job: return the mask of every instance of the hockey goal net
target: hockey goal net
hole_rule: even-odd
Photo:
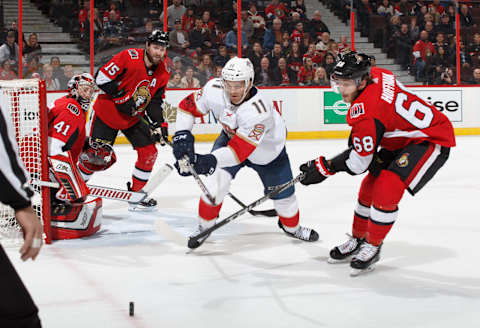
[[[0,105],[9,109],[10,117],[5,119],[10,119],[14,127],[20,156],[26,168],[30,175],[31,181],[48,181],[48,167],[47,160],[48,142],[46,94],[44,81],[36,79],[26,79],[22,80],[0,81]],[[5,246],[21,245],[23,238],[23,232],[15,218],[13,209],[5,204],[0,203],[0,243]],[[44,227],[44,239],[46,243],[50,243],[50,201],[48,188],[32,184],[35,194],[32,200],[32,206],[41,220]]]

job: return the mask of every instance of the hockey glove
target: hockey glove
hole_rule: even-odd
[[[384,148],[382,148],[376,153],[375,153],[374,157],[369,167],[369,172],[376,177],[378,177],[381,172],[381,170],[387,169],[390,164],[394,161],[395,157],[395,153]]]
[[[173,152],[174,156],[177,160],[182,160],[185,154],[189,159],[192,164],[195,156],[194,149],[194,138],[190,131],[186,130],[182,130],[176,132],[172,139],[173,141]]]
[[[120,97],[118,98],[113,98],[113,100],[115,104],[118,111],[129,116],[134,116],[138,113],[136,109],[135,102],[132,97],[125,101],[125,97]],[[125,94],[125,92],[122,93]]]
[[[332,169],[323,155],[318,158],[310,161],[301,165],[300,169],[305,175],[304,179],[300,181],[303,185],[307,185],[320,183],[324,181],[328,177],[335,174],[335,171]]]
[[[217,160],[215,156],[211,154],[202,155],[198,154],[195,154],[195,161],[193,165],[193,166],[195,170],[198,174],[206,175],[210,175],[214,173],[217,165]]]
[[[159,142],[161,146],[165,146],[168,140],[168,124],[167,122],[159,123],[158,122],[154,122],[150,127],[152,136],[154,138],[155,142]]]

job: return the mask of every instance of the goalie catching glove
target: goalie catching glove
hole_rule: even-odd
[[[305,163],[300,166],[300,170],[305,174],[305,177],[300,181],[303,185],[307,185],[320,183],[330,176],[334,175],[336,173],[335,171],[324,157],[322,155],[318,158]]]
[[[85,182],[82,178],[73,160],[70,152],[64,152],[53,156],[49,156],[49,160],[52,173],[61,186],[56,197],[62,200],[67,200],[71,202],[84,200],[90,192]]]

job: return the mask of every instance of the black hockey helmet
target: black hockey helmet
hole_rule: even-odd
[[[169,45],[169,39],[168,32],[164,32],[160,30],[156,29],[158,30],[153,30],[147,38],[147,40],[146,40],[148,44],[154,43],[163,46],[168,47]]]
[[[352,52],[348,52],[348,53],[341,55],[339,60],[335,66],[332,74],[332,78],[337,79],[352,79],[357,81],[358,84],[364,76],[369,73],[370,68],[371,64],[371,60],[370,56],[362,53]]]

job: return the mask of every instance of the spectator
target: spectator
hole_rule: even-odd
[[[60,84],[58,80],[59,79],[54,78],[53,75],[53,68],[50,64],[47,64],[43,65],[43,77],[41,77],[45,80],[46,90],[49,91],[56,90],[60,90]]]
[[[190,32],[189,39],[190,45],[190,49],[192,49],[199,53],[201,53],[203,49],[207,49],[211,48],[212,44],[210,40],[210,37],[207,29],[202,28],[203,23],[201,19],[197,18],[195,21],[195,28]]]
[[[436,26],[436,31],[439,33],[444,33],[447,37],[449,39],[455,35],[455,31],[453,25],[450,21],[449,15],[445,13],[441,15],[440,23]]]
[[[175,29],[169,33],[169,43],[171,48],[173,52],[178,52],[176,53],[184,54],[186,49],[190,46],[188,35],[182,28],[181,20],[177,19],[174,26]]]
[[[380,15],[387,16],[393,16],[394,14],[394,7],[390,4],[389,0],[383,0],[381,4],[379,5],[377,9],[377,13]]]
[[[215,29],[216,25],[211,19],[210,15],[210,11],[207,10],[203,12],[202,17],[202,27],[207,30],[208,30],[209,34],[212,34]]]
[[[181,79],[182,79],[182,75],[180,73],[176,72],[177,73],[172,74],[170,79],[168,83],[167,84],[167,88],[183,88],[183,85]]]
[[[258,86],[269,86],[273,85],[273,79],[272,70],[270,66],[270,63],[267,57],[263,57],[260,62],[260,67],[258,67],[255,71],[255,79],[254,84]]]
[[[278,59],[278,65],[272,71],[272,81],[274,85],[286,86],[293,85],[297,84],[297,73],[287,66],[286,58],[282,57]]]
[[[223,28],[228,29],[230,28],[232,23],[237,17],[237,3],[236,1],[232,1],[230,7],[227,7],[225,11],[220,15],[219,19],[219,23]],[[225,2],[228,3],[228,1]]]
[[[304,29],[303,24],[302,22],[298,22],[295,27],[295,28],[292,33],[291,32],[290,38],[292,42],[302,43],[303,42],[304,34]]]
[[[313,64],[312,58],[308,57],[304,57],[304,64],[300,69],[298,73],[298,84],[304,86],[311,85],[313,78],[314,75]]]
[[[369,33],[370,28],[369,21],[369,17],[374,13],[374,9],[368,0],[361,0],[358,4],[357,14],[359,27],[362,35],[368,35]]]
[[[327,76],[325,69],[321,66],[320,66],[315,69],[314,77],[312,83],[312,85],[319,86],[330,86],[330,82]]]
[[[330,32],[327,26],[321,19],[321,14],[319,10],[315,10],[314,13],[313,17],[311,21],[307,23],[307,30],[310,34],[315,40],[319,39],[321,35],[325,32]]]
[[[469,27],[474,26],[476,25],[473,20],[472,16],[468,7],[466,4],[462,4],[460,7],[460,26],[463,27]]]
[[[273,69],[273,68],[278,66],[278,60],[282,57],[284,56],[282,51],[282,47],[281,44],[277,43],[276,42],[273,49],[267,56],[267,57],[269,60],[270,67]]]
[[[433,4],[432,2],[429,6],[430,12],[432,9],[436,9],[434,10],[441,15],[445,13],[445,8],[440,4],[440,0],[433,0]]]
[[[443,33],[439,32],[436,36],[436,41],[437,42],[433,43],[434,47],[437,52],[439,47],[443,47],[444,49],[448,54],[448,55],[452,55],[449,53],[449,44],[450,43],[446,42],[445,37]]]
[[[431,55],[435,53],[435,49],[432,43],[428,39],[428,34],[425,30],[420,33],[420,39],[415,44],[413,48],[413,52],[412,53],[415,59],[416,75],[416,81],[421,82],[425,80],[425,65],[426,59],[428,59]]]
[[[168,27],[169,29],[173,28],[174,23],[178,18],[180,21],[186,12],[186,8],[182,5],[182,0],[174,0],[172,1],[172,5],[168,6],[167,11],[167,21]],[[160,17],[160,21],[163,25],[164,19],[164,15],[163,11]]]
[[[279,44],[282,40],[283,31],[282,26],[282,22],[280,19],[277,18],[272,21],[272,27],[268,29],[265,31],[263,47],[266,51],[271,51],[273,48],[275,42],[279,42]]]
[[[433,22],[430,21],[426,21],[425,24],[425,30],[428,34],[428,40],[433,43],[435,42],[435,35],[434,26]]]
[[[279,2],[279,0],[272,0],[270,4],[266,7],[265,12],[267,18],[270,19],[278,18],[282,20],[282,21],[286,20],[288,12],[288,10],[283,3],[284,2]]]
[[[407,24],[402,24],[399,32],[395,39],[396,44],[396,48],[395,50],[397,62],[401,65],[401,70],[406,70],[410,64],[411,53],[412,49],[413,41],[410,37],[409,29]]]
[[[254,28],[253,23],[248,14],[246,10],[242,10],[241,13],[241,21],[242,33],[243,31],[246,35],[249,41],[250,41],[252,37],[254,32]]]
[[[214,75],[212,75],[209,79],[209,80],[215,78],[222,78],[222,71],[223,67],[221,66],[216,66],[215,69]]]
[[[67,90],[68,88],[68,83],[70,80],[74,75],[74,71],[72,65],[65,65],[64,69],[63,70],[63,77],[62,75],[59,79],[60,85],[60,89],[63,90]]]
[[[185,76],[181,79],[181,87],[184,88],[190,89],[195,88],[200,88],[200,83],[198,79],[193,76],[194,74],[194,70],[191,66],[187,68],[185,72]]]
[[[321,66],[325,69],[328,77],[330,77],[333,72],[334,66],[335,68],[336,63],[335,59],[332,54],[328,53],[324,56],[323,61]]]
[[[226,36],[225,42],[225,46],[226,44],[228,50],[236,53],[237,51],[238,42],[237,35],[237,21],[235,18],[233,25],[233,29],[228,32]],[[241,33],[242,51],[246,51],[248,47],[248,40],[246,34],[242,31]]]
[[[290,34],[292,34],[292,33],[296,27],[297,23],[301,22],[299,13],[294,12],[291,14],[291,18],[290,21],[285,24],[287,32]]]
[[[439,69],[448,67],[452,64],[450,59],[443,46],[439,46],[436,53],[427,60],[426,67],[427,82],[431,83],[432,81],[436,84],[439,84],[439,81],[435,82],[441,75],[444,71],[439,71],[435,72],[436,67]]]
[[[158,21],[159,17],[161,11],[159,1],[157,0],[147,0],[146,4],[145,2],[145,8],[146,14],[144,17],[145,22],[147,20]]]
[[[112,45],[119,46],[123,45],[126,38],[126,34],[124,33],[124,29],[123,24],[118,18],[117,11],[111,10],[108,17],[105,22],[104,27],[104,33],[108,44]]]
[[[185,32],[190,33],[193,29],[195,27],[194,8],[191,6],[189,6],[184,14],[181,19],[182,25],[182,30],[187,31]]]
[[[19,50],[18,46],[15,42],[15,35],[14,31],[10,30],[7,33],[6,42],[2,45],[0,47],[0,62],[3,62],[5,60],[9,60],[11,67],[16,68],[17,66],[19,55]]]
[[[128,40],[135,43],[144,43],[147,36],[151,34],[153,30],[153,23],[151,20],[147,19],[144,24],[145,25],[136,28],[132,31],[129,33]]]
[[[448,67],[441,73],[440,79],[439,81],[435,81],[436,83],[434,84],[447,85],[452,85],[456,83],[456,80],[453,69]]]
[[[103,17],[107,19],[112,19],[112,15],[115,21],[120,21],[121,19],[121,15],[120,11],[117,7],[117,5],[114,1],[110,2],[109,7],[108,9],[104,11]]]
[[[288,67],[297,73],[303,65],[303,55],[300,51],[299,44],[295,42],[291,43],[291,48],[287,57],[287,63]]]
[[[290,3],[289,8],[290,12],[295,13],[293,12],[300,14],[300,15],[304,20],[306,17],[306,7],[303,0],[295,0],[288,2]]]
[[[15,73],[11,68],[9,60],[5,60],[1,63],[0,74],[0,80],[10,80],[17,79],[17,75]]]
[[[227,53],[227,47],[224,45],[220,45],[218,49],[218,54],[214,57],[213,62],[214,65],[223,67],[226,63],[230,59]]]
[[[41,47],[39,43],[38,45],[38,35],[35,33],[31,33],[29,36],[27,43],[24,47],[23,50],[23,55],[27,57],[35,56],[39,59],[41,59]]]
[[[338,44],[338,48],[340,53],[342,53],[346,52],[350,50],[350,45],[348,42],[347,36],[343,35],[341,38],[340,42]],[[407,27],[407,32],[408,30],[408,25]]]
[[[254,67],[254,69],[256,69],[260,67],[260,62],[263,57],[263,50],[260,42],[254,42],[252,49],[249,52],[247,57],[249,58],[252,63]]]
[[[327,51],[328,47],[328,45],[331,39],[330,37],[330,33],[329,32],[325,32],[323,33],[322,34],[320,40],[317,44],[320,44],[322,51]]]
[[[53,77],[59,80],[60,82],[60,79],[63,75],[64,77],[64,72],[62,68],[60,66],[60,58],[57,56],[52,56],[50,60],[50,65],[52,66],[53,70]]]
[[[181,57],[177,56],[173,58],[173,66],[172,73],[177,73],[181,75],[182,77],[184,74],[183,67],[183,63]]]
[[[34,78],[33,74],[39,74],[40,72],[40,66],[38,58],[34,57],[27,59],[26,67],[25,65],[24,67],[23,74],[23,78]]]
[[[410,19],[410,23],[409,28],[410,37],[412,40],[413,41],[418,39],[420,34],[420,28],[417,23],[418,20],[416,16],[412,16]]]
[[[282,42],[281,44],[282,48],[282,52],[285,53],[287,52],[290,47],[290,34],[288,32],[284,32],[282,38]]]
[[[263,16],[257,11],[257,8],[255,2],[251,2],[249,6],[249,9],[247,13],[253,25],[255,31],[255,35],[261,31],[265,29],[265,20]]]
[[[400,2],[394,7],[396,15],[407,16],[410,14],[411,6],[408,2],[408,0],[400,0]]]
[[[480,68],[478,67],[473,70],[473,81],[472,79],[471,84],[475,84],[480,85]]]
[[[201,85],[204,85],[208,80],[214,73],[214,66],[211,59],[211,56],[207,54],[204,54],[200,63],[197,68],[197,72],[196,76],[197,76]]]

